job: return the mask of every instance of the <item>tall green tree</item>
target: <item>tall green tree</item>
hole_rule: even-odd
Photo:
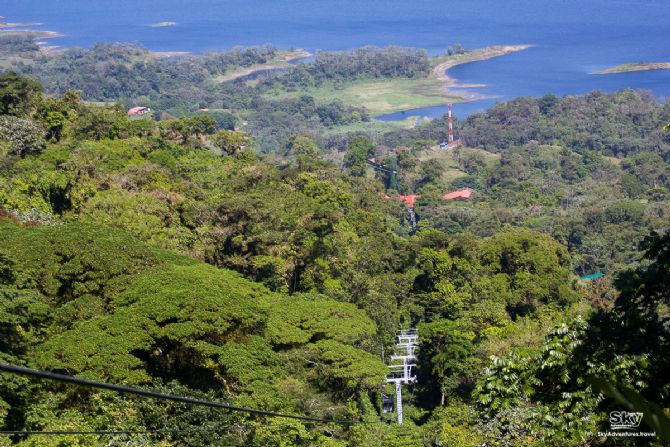
[[[239,131],[221,130],[212,136],[211,140],[215,147],[223,153],[227,155],[233,155],[247,148],[250,148],[253,144],[253,139],[245,132]]]
[[[374,155],[374,146],[368,137],[361,136],[355,136],[350,142],[344,158],[344,166],[352,176],[361,176],[365,175],[366,169],[366,160]]]
[[[38,154],[47,146],[44,137],[45,132],[43,128],[30,119],[19,118],[14,116],[6,115],[0,117],[0,141],[9,142],[10,152],[19,156],[24,156],[28,154]]]
[[[588,321],[579,319],[550,331],[540,351],[517,351],[503,359],[494,358],[484,378],[479,382],[476,393],[489,427],[516,427],[516,431],[506,429],[506,437],[519,440],[529,436],[535,437],[546,445],[577,446],[595,440],[586,433],[608,430],[607,412],[620,409],[620,402],[602,398],[586,378],[593,376],[614,388],[635,389],[640,397],[665,409],[669,403],[667,391],[670,387],[670,368],[667,353],[670,346],[667,309],[670,302],[670,235],[651,234],[643,244],[647,264],[621,274],[616,282],[620,295],[611,309],[602,309],[591,316]]]
[[[12,72],[0,74],[0,115],[7,114],[17,116],[27,116],[35,107],[39,100],[39,96],[42,91],[41,84],[28,78],[22,77]]]

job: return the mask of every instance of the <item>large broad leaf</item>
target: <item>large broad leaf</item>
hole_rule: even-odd
[[[625,405],[632,410],[645,414],[643,420],[663,441],[670,441],[670,418],[667,417],[661,407],[647,400],[639,393],[631,388],[625,387],[617,388],[611,383],[604,379],[592,376],[587,376],[586,381],[603,394],[614,399],[621,404]]]

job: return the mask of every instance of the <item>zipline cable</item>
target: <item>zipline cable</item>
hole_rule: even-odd
[[[0,434],[13,435],[109,435],[132,434],[159,434],[164,433],[168,434],[175,433],[205,433],[220,432],[224,430],[228,430],[228,428],[221,428],[217,429],[170,429],[148,430],[126,430],[94,431],[21,431],[1,430]]]
[[[109,435],[132,434],[159,434],[163,433],[167,434],[178,433],[215,433],[225,431],[232,429],[237,429],[244,430],[258,428],[257,426],[241,425],[226,425],[215,428],[193,429],[167,429],[145,430],[92,430],[88,431],[70,430],[44,430],[40,431],[32,430],[26,430],[22,431],[14,430],[0,430],[0,434],[11,435]],[[264,427],[268,428],[283,427],[289,424],[275,424]]]
[[[133,394],[151,398],[169,400],[194,405],[204,406],[267,416],[274,417],[281,417],[306,421],[329,423],[348,425],[360,424],[381,423],[381,421],[360,421],[329,419],[290,414],[286,414],[265,410],[235,406],[223,403],[169,394],[166,394],[124,386],[111,384],[89,380],[67,375],[60,374],[0,363],[0,371],[16,374],[70,383],[82,386],[109,390],[121,393]]]

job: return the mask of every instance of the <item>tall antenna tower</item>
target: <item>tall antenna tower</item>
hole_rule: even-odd
[[[452,149],[457,147],[461,145],[460,139],[456,140],[454,138],[454,128],[452,110],[452,105],[450,102],[448,105],[448,137],[447,141],[443,141],[440,145],[440,149]]]
[[[452,109],[452,105],[450,102],[448,105],[448,145],[451,146],[454,144],[454,133],[453,124]]]
[[[397,337],[398,342],[396,345],[395,355],[391,356],[392,363],[389,367],[390,371],[389,375],[386,379],[387,383],[394,383],[396,395],[396,411],[398,424],[403,424],[402,391],[402,384],[408,384],[416,382],[416,377],[412,371],[417,366],[414,362],[416,359],[415,352],[418,345],[418,336],[415,331],[410,329],[400,331]]]

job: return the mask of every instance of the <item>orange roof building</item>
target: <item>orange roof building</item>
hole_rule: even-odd
[[[468,200],[471,198],[473,190],[465,188],[466,189],[455,191],[448,193],[445,194],[441,197],[445,200]]]
[[[414,194],[410,195],[399,195],[399,199],[405,202],[405,203],[408,207],[412,208],[416,205],[415,204],[416,199],[420,197],[420,195]]]
[[[467,188],[466,189],[455,191],[449,193],[445,193],[442,197],[443,200],[470,200],[472,196],[473,192],[471,189]],[[397,198],[402,201],[410,208],[414,208],[416,200],[422,196],[418,194],[412,194],[410,195],[398,195]],[[393,198],[380,192],[380,196],[387,200]]]

